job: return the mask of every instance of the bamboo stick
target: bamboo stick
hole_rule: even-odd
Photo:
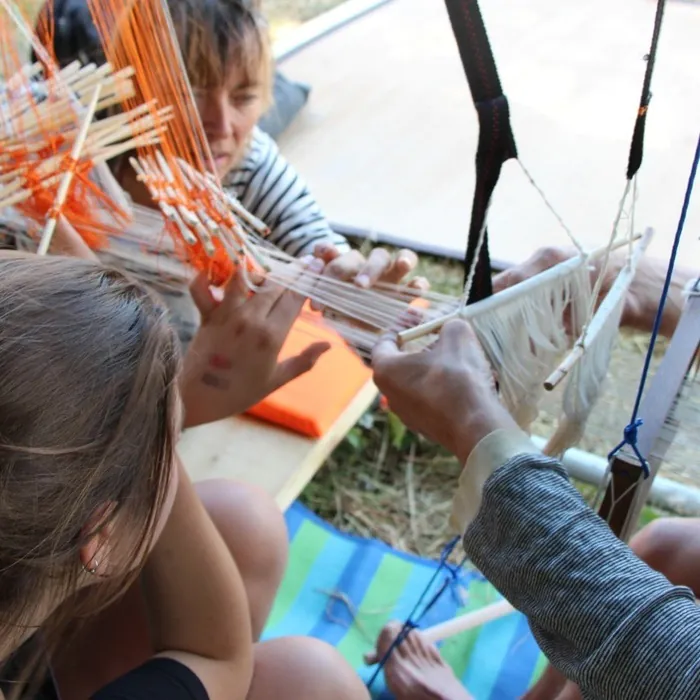
[[[267,273],[271,271],[270,265],[258,251],[256,247],[249,241],[247,236],[241,233],[241,227],[232,213],[228,194],[218,186],[215,180],[207,178],[200,173],[196,173],[202,186],[206,191],[210,192],[220,214],[226,218],[229,222],[231,227],[230,234],[234,236],[247,255],[252,258],[257,265]]]
[[[213,257],[216,252],[210,233],[196,214],[180,204],[178,209],[189,225],[194,228],[196,234],[201,241],[207,255]],[[178,180],[182,181],[182,176],[176,177],[168,163],[163,155],[160,151],[156,151],[155,156],[158,168],[173,189],[179,185]]]
[[[184,240],[190,245],[196,245],[197,239],[182,220],[177,210],[163,199],[163,194],[153,181],[153,177],[147,169],[147,164],[142,160],[140,161],[134,158],[130,158],[130,163],[136,172],[138,179],[144,183],[166,218],[175,224],[182,235]]]
[[[86,139],[90,125],[94,116],[101,90],[101,86],[99,82],[96,87],[89,107],[86,113],[79,133],[73,145],[70,156],[72,167],[63,176],[58,189],[53,208],[53,213],[46,223],[37,252],[39,256],[47,253],[63,205],[66,199],[84,143]]]
[[[92,88],[94,91],[93,84],[98,83],[104,87],[103,83],[107,78],[109,73],[113,70],[111,65],[109,63],[105,63],[98,67],[95,66],[93,70],[82,76],[70,85],[73,92],[78,95],[82,92],[86,92]]]

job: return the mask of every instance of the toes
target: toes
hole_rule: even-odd
[[[417,659],[426,659],[428,658],[423,639],[420,632],[416,630],[412,630],[404,643],[409,654]]]

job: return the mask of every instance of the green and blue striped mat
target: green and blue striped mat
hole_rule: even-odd
[[[265,633],[265,639],[294,634],[311,635],[333,644],[367,681],[374,669],[363,665],[362,655],[370,650],[384,624],[390,620],[405,621],[438,566],[435,562],[397,552],[381,542],[346,535],[337,531],[300,504],[296,503],[286,513],[291,545],[290,562]],[[519,697],[541,673],[545,660],[530,633],[525,618],[518,612],[448,640],[441,645],[441,652],[476,700],[513,700]],[[500,595],[476,572],[464,571],[458,585],[451,585],[421,623],[423,628],[498,600]],[[373,689],[375,698],[390,698],[380,678]],[[440,587],[445,580],[440,576],[435,586]],[[334,592],[345,598],[329,596]]]

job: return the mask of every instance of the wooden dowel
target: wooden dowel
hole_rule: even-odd
[[[502,600],[477,610],[469,612],[457,617],[424,630],[420,630],[421,637],[429,643],[434,644],[503,617],[517,611],[507,600]],[[367,665],[373,665],[379,661],[377,652],[373,651],[365,655],[364,660]]]
[[[534,290],[555,280],[570,274],[581,265],[586,264],[596,259],[607,251],[608,245],[595,250],[586,257],[577,255],[538,274],[476,303],[463,307],[459,310],[402,332],[398,334],[398,342],[399,346],[439,331],[445,323],[454,318],[470,319],[483,313],[491,313],[519,296],[530,293]],[[638,234],[615,244],[613,250],[629,244],[631,240],[636,240],[642,236]]]
[[[582,358],[585,353],[585,348],[583,344],[577,341],[572,350],[555,370],[550,375],[544,382],[544,386],[547,391],[553,391],[569,373],[575,366],[578,361]]]
[[[112,67],[108,62],[96,68],[88,73],[83,75],[80,79],[74,82],[71,86],[73,92],[79,95],[80,91],[87,91],[93,87],[93,83],[99,83],[102,89],[104,83],[107,78],[109,73],[112,72]]]
[[[209,257],[213,257],[216,253],[216,249],[212,241],[211,235],[195,212],[191,211],[183,205],[179,205],[178,210],[190,227],[194,228],[194,231],[201,241],[206,253]],[[161,151],[156,151],[156,161],[161,172],[165,177],[166,181],[174,188],[184,181],[182,176],[179,172],[177,178]]]
[[[95,113],[102,85],[98,83],[96,87],[90,104],[86,113],[80,130],[72,148],[70,156],[73,166],[63,176],[58,189],[53,208],[55,213],[47,222],[43,231],[37,253],[44,256],[48,251],[61,209],[66,199],[84,143],[91,123]]]
[[[180,232],[183,238],[188,245],[196,245],[198,239],[185,223],[176,209],[168,203],[163,200],[163,194],[161,189],[155,185],[153,181],[155,177],[151,171],[149,163],[144,159],[138,160],[130,157],[130,163],[137,173],[137,177],[147,186],[151,195],[157,203],[164,216],[175,224]]]
[[[554,280],[567,276],[586,263],[586,259],[580,256],[575,256],[515,285],[493,295],[483,300],[464,307],[443,317],[407,330],[398,334],[399,346],[437,331],[448,321],[454,318],[470,319],[482,313],[491,313],[519,297],[530,293],[534,290],[551,283]]]
[[[596,339],[622,296],[626,295],[630,284],[634,278],[639,260],[646,251],[653,235],[653,229],[648,228],[643,235],[639,236],[640,240],[637,244],[632,255],[619,273],[613,284],[569,354],[545,381],[544,386],[547,391],[553,391],[572,370],[585,354],[586,350]],[[630,241],[625,241],[617,245],[627,245]]]
[[[123,153],[139,148],[158,145],[160,142],[160,134],[165,132],[166,128],[159,128],[130,140],[122,142],[111,147],[98,150],[91,154],[91,158],[94,163],[106,162]]]
[[[453,619],[436,625],[422,632],[423,637],[429,642],[436,643],[500,618],[515,612],[515,608],[506,600],[502,600],[475,611],[470,612]]]
[[[219,187],[214,179],[206,177],[192,168],[187,168],[190,172],[200,183],[203,188],[211,193],[218,212],[228,220],[231,229],[229,233],[240,245],[243,249],[246,255],[250,256],[257,265],[268,274],[271,270],[270,265],[245,234],[232,212],[231,199],[227,192]]]

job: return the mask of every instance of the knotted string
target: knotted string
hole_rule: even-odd
[[[623,431],[623,440],[608,454],[608,460],[612,460],[626,445],[632,450],[639,461],[646,479],[649,475],[649,466],[647,461],[640,451],[638,445],[638,429],[643,425],[643,421],[638,415],[641,402],[649,372],[654,349],[659,333],[665,305],[667,300],[679,246],[686,220],[700,158],[700,134],[699,134],[694,157],[690,173],[679,220],[673,244],[663,287],[639,384],[632,414],[630,421]]]

